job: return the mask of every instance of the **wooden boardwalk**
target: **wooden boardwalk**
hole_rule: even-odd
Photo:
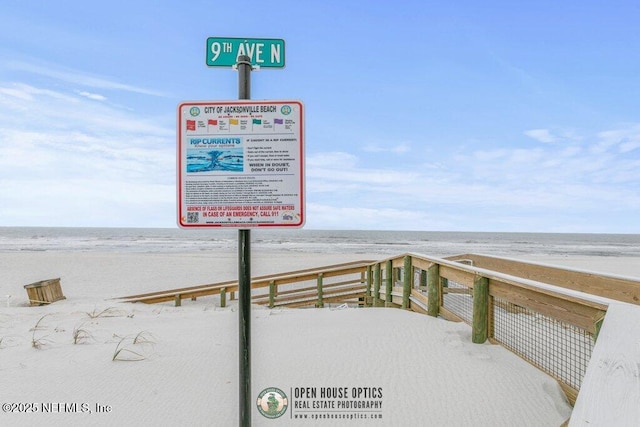
[[[640,307],[622,303],[611,303],[609,307],[578,396],[570,421],[569,427],[588,426],[600,426],[633,427],[640,426]]]
[[[275,306],[298,307],[315,303],[318,299],[318,290],[317,281],[319,276],[326,279],[341,276],[355,276],[349,280],[325,284],[322,288],[325,302],[338,302],[363,298],[366,290],[363,275],[368,267],[373,261],[367,260],[325,266],[255,277],[251,278],[251,286],[253,290],[267,288],[270,292],[264,293],[253,293],[252,298],[253,303]],[[207,296],[231,294],[232,298],[234,293],[238,291],[238,280],[232,280],[221,282],[166,290],[155,292],[125,296],[117,298],[123,302],[140,302],[149,304],[174,301],[179,305],[182,299],[194,299]],[[315,286],[298,287],[294,289],[280,290],[284,285],[295,283],[303,283],[312,281],[317,282]],[[275,287],[275,292],[278,296],[277,303],[270,296],[274,291],[271,287]]]
[[[481,343],[487,341],[501,345],[557,379],[572,405],[581,395],[571,422],[571,426],[594,425],[640,425],[640,281],[632,278],[569,269],[506,258],[469,254],[440,258],[419,254],[408,253],[376,261],[365,260],[255,277],[251,281],[253,303],[276,307],[323,307],[325,303],[346,303],[377,307],[396,307],[467,323],[472,327],[472,342]],[[149,303],[172,302],[180,306],[183,299],[194,299],[205,296],[219,296],[220,306],[225,306],[228,293],[233,298],[238,289],[238,280],[221,282],[120,297],[120,301]]]

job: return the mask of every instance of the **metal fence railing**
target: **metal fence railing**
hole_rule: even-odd
[[[473,307],[472,288],[453,281],[446,281],[446,286],[443,285],[442,290],[442,307],[448,310],[466,323],[472,325]]]
[[[579,390],[588,365],[595,342],[594,334],[587,330],[542,314],[533,310],[514,304],[505,299],[493,298],[490,310],[492,322],[489,328],[489,338],[526,360],[545,372],[565,383],[573,389]],[[443,286],[443,300],[442,307],[469,325],[473,325],[473,301],[472,288],[453,281],[447,281],[447,286]]]
[[[526,308],[512,304],[499,298],[495,298],[493,308],[493,336],[494,340],[503,346],[554,377],[560,379],[575,390],[579,390],[589,362],[595,342],[593,333],[565,322],[550,317]]]

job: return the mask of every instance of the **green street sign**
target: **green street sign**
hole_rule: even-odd
[[[253,66],[269,68],[284,68],[285,64],[285,43],[283,39],[259,39],[237,38],[228,38],[208,37],[207,42],[206,65],[213,67],[233,67],[237,62],[237,57],[241,55],[246,55],[250,57],[250,61]]]

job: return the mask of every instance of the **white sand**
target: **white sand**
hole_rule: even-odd
[[[558,256],[527,255],[519,258],[523,260],[537,263],[555,265],[567,268],[606,274],[628,277],[640,280],[640,258],[634,257],[614,257],[610,256],[606,257],[598,256],[568,256],[564,257]]]
[[[183,302],[183,306],[124,304],[109,299],[117,296],[238,278],[236,253],[144,254],[34,252],[36,253],[0,253],[0,403],[34,404],[11,409],[38,409],[37,413],[0,413],[0,425],[80,426],[85,425],[168,426],[225,426],[238,425],[238,315],[234,301],[226,308],[219,308],[215,297]],[[262,416],[252,401],[252,425],[367,425],[390,426],[451,425],[558,426],[570,416],[571,409],[555,381],[500,346],[471,344],[469,326],[395,309],[271,309],[252,307],[252,378],[253,400],[267,387],[276,387],[287,393],[291,404],[295,387],[382,388],[382,420],[293,420],[293,407],[275,421]],[[278,253],[253,253],[252,275],[259,275],[375,257]],[[29,307],[24,284],[59,276],[66,299],[44,307]],[[48,406],[58,413],[42,413],[44,403],[74,404],[77,410],[90,409],[91,413],[64,412],[65,406]],[[87,337],[74,345],[74,330],[80,329]],[[137,361],[111,361],[118,348],[120,358],[144,359]],[[109,405],[110,412],[96,413],[96,405]],[[640,269],[622,273],[640,276]],[[141,342],[133,344],[133,338],[140,334]],[[106,309],[101,317],[90,317]]]

